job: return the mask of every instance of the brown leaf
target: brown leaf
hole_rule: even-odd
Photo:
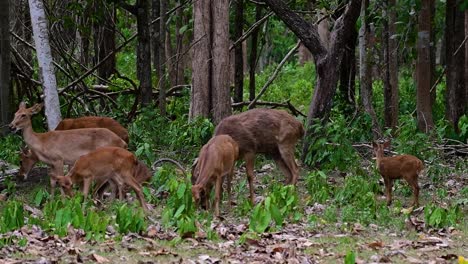
[[[375,241],[367,244],[368,247],[376,250],[377,249],[384,247],[384,245],[382,241]]]
[[[108,259],[104,257],[93,253],[91,256],[92,256],[92,260],[93,259],[98,263],[108,263],[109,261]]]
[[[153,238],[151,237],[155,237],[158,233],[158,232],[157,228],[153,225],[151,225],[150,227],[149,225],[147,232],[147,236]]]

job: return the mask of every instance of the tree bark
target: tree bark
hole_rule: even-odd
[[[159,109],[162,116],[166,116],[166,94],[165,69],[168,68],[169,62],[167,59],[165,64],[163,62],[159,69]],[[159,37],[160,47],[164,47],[166,40],[166,19],[167,3],[165,0],[161,0],[160,3],[160,33]],[[160,53],[160,58],[165,58],[165,48],[161,48]]]
[[[243,47],[242,42],[235,46],[234,53],[234,64],[235,62],[234,70],[234,85],[235,87],[234,102],[241,102],[243,99],[243,75],[244,71],[243,66]],[[235,41],[242,37],[243,32],[244,0],[235,0],[235,14],[234,24],[235,26],[234,31],[234,35]]]
[[[461,1],[453,0],[447,0],[446,5],[446,27],[445,31],[446,43],[446,62],[447,66],[446,85],[446,117],[458,133],[458,124],[459,118],[463,115],[467,100],[466,96],[464,76],[464,69],[459,65],[464,65],[464,49],[460,49],[456,55],[455,53],[462,42],[464,38],[464,22],[463,13],[459,8]]]
[[[383,35],[384,65],[384,114],[385,126],[391,128],[396,128],[398,121],[398,115],[399,111],[398,102],[398,76],[397,59],[398,55],[397,50],[397,41],[395,37],[393,37],[396,33],[396,10],[395,12],[396,4],[396,0],[386,0],[384,8],[384,31]]]
[[[229,116],[231,113],[231,107],[229,83],[229,0],[218,0],[216,1],[212,1],[213,33],[212,39],[213,43],[212,48],[213,53],[212,58],[213,67],[212,74],[212,94],[213,120],[216,125],[225,117]]]
[[[101,11],[103,14],[103,21],[101,22],[94,20],[94,24],[93,27],[95,32],[94,36],[95,46],[95,65],[99,63],[109,54],[112,53],[112,57],[108,59],[97,69],[98,76],[104,79],[108,79],[115,71],[115,65],[116,61],[115,57],[115,53],[111,52],[115,51],[115,8],[113,4],[109,4],[106,8],[106,1],[96,1],[94,4],[94,8]]]
[[[161,65],[160,52],[161,46],[159,41],[160,29],[160,20],[157,20],[154,24],[153,22],[152,29],[153,33],[151,37],[152,47],[153,52],[152,53],[153,64],[154,72],[156,76],[156,80],[159,84],[160,78],[160,74],[159,76]],[[160,0],[152,0],[152,20],[153,20],[157,19],[160,15]]]
[[[49,130],[54,130],[60,121],[61,119],[60,108],[60,104],[58,96],[55,72],[52,63],[52,55],[49,42],[47,19],[46,18],[43,4],[41,0],[29,0],[29,4],[31,17],[31,22],[33,29],[33,33],[36,49],[39,68],[41,72],[44,94],[45,113]]]
[[[372,50],[369,41],[369,25],[367,17],[368,15],[367,11],[369,4],[369,0],[362,0],[361,11],[361,26],[359,32],[359,62],[360,68],[359,75],[360,79],[361,97],[362,103],[364,108],[367,113],[371,117],[372,123],[372,128],[373,136],[374,140],[379,138],[381,135],[381,131],[375,111],[372,102],[372,76],[370,68],[370,54],[368,51]]]
[[[9,8],[9,1],[0,1],[0,135],[6,135],[8,132],[8,127],[6,126],[11,120],[11,114],[10,81],[10,40],[9,27],[10,23]]]
[[[342,61],[340,68],[340,75],[339,88],[342,101],[345,105],[344,111],[347,113],[351,113],[354,111],[355,103],[355,85],[356,63],[355,51],[356,45],[357,33],[353,27],[353,35],[348,43],[346,43]]]
[[[418,129],[423,132],[428,133],[434,126],[432,114],[430,90],[431,86],[430,47],[431,16],[430,4],[430,0],[422,0],[421,8],[418,19],[418,40],[417,46],[418,50],[417,67],[417,109]]]
[[[259,32],[259,28],[255,28],[252,32],[251,39],[251,47],[249,59],[249,66],[250,64],[249,73],[249,101],[253,101],[255,97],[256,83],[255,76],[257,65],[258,57],[257,59],[258,38]],[[262,17],[262,10],[261,12],[262,7],[260,5],[256,5],[255,12],[256,21],[259,21]]]
[[[137,0],[135,5],[136,9],[137,27],[138,36],[137,53],[137,75],[140,82],[140,90],[141,100],[142,106],[147,106],[151,103],[152,99],[151,65],[151,49],[149,25],[149,0]]]
[[[211,34],[210,30],[211,20],[211,11],[210,0],[199,0],[193,2],[194,29],[192,62],[192,87],[190,113],[190,120],[197,116],[209,117],[211,107],[210,103],[211,93],[211,66],[210,62],[211,54]]]

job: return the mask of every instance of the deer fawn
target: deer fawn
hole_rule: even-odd
[[[230,116],[222,120],[217,126],[214,133],[216,135],[229,135],[237,144],[239,148],[239,156],[245,160],[250,192],[250,198],[253,205],[254,203],[254,191],[253,187],[255,155],[258,153],[266,154],[272,157],[279,168],[286,177],[286,184],[296,184],[298,177],[298,167],[294,159],[295,145],[299,139],[303,137],[304,133],[303,125],[284,110],[264,109],[259,108],[250,110],[239,114]],[[192,181],[196,181],[196,176]]]
[[[128,144],[129,140],[128,133],[127,129],[126,129],[116,121],[109,117],[105,117],[87,116],[85,117],[65,119],[61,121],[55,129],[56,130],[65,130],[85,128],[106,128],[113,132]],[[21,149],[20,154],[20,166],[18,176],[23,177],[24,181],[27,178],[30,172],[35,165],[39,160],[35,153],[28,149]]]
[[[235,164],[238,157],[239,149],[236,142],[229,135],[221,135],[211,138],[208,143],[204,145],[200,151],[197,164],[194,170],[196,181],[192,187],[192,194],[197,205],[204,201],[205,204],[205,208],[208,208],[209,198],[209,194],[214,183],[215,183],[215,199],[214,203],[215,216],[219,217],[219,205],[221,198],[223,176],[227,175],[227,189],[228,193],[229,207],[231,206],[231,182]]]
[[[54,196],[55,186],[55,176],[63,175],[63,168],[64,164],[72,165],[79,157],[88,153],[99,147],[106,146],[114,146],[126,148],[127,144],[115,134],[109,130],[104,128],[87,128],[70,130],[56,131],[51,131],[43,133],[35,133],[32,128],[31,120],[31,116],[39,112],[42,108],[42,104],[36,104],[30,108],[26,108],[26,104],[22,102],[19,107],[12,122],[9,124],[10,128],[17,131],[22,130],[24,140],[31,151],[37,156],[39,160],[50,166],[51,170],[50,185],[51,183],[51,195]]]
[[[424,167],[422,161],[416,157],[411,155],[401,155],[390,157],[384,157],[384,149],[390,146],[390,142],[388,141],[382,144],[373,142],[373,147],[376,158],[376,166],[379,172],[383,177],[386,190],[387,205],[390,205],[392,201],[392,193],[393,181],[397,179],[405,179],[412,188],[414,197],[412,204],[414,206],[418,206],[419,202],[418,201],[419,194],[418,177]]]
[[[116,147],[102,147],[80,157],[70,171],[66,176],[58,176],[55,178],[67,195],[73,195],[72,188],[74,184],[82,183],[84,197],[86,198],[89,192],[90,186],[93,180],[98,180],[101,184],[97,184],[98,190],[104,182],[113,181],[117,186],[120,199],[123,199],[123,189],[124,185],[130,186],[135,192],[143,209],[147,212],[147,207],[141,190],[141,186],[136,179],[141,179],[147,176],[139,174],[147,172],[147,167],[139,161],[134,154],[122,148]],[[142,165],[146,168],[141,168]]]

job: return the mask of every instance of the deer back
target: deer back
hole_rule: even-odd
[[[83,117],[75,118],[63,119],[54,130],[66,130],[84,128],[106,128],[110,130],[125,141],[128,145],[129,140],[128,131],[119,123],[115,120],[109,117],[87,116]]]

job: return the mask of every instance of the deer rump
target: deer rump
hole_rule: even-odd
[[[67,130],[83,128],[106,128],[110,130],[124,140],[128,145],[129,141],[128,131],[119,123],[115,120],[109,117],[89,116],[84,117],[63,119],[54,130]]]

